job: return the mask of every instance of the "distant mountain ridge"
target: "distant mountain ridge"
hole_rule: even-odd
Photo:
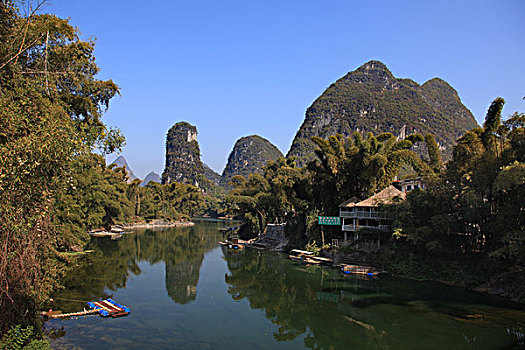
[[[117,157],[111,164],[115,164],[117,166],[115,167],[125,168],[128,178],[127,183],[131,183],[134,179],[137,179],[132,170],[129,166],[124,156],[120,155],[122,156]]]
[[[395,78],[385,65],[378,61],[370,61],[336,81],[322,93],[306,111],[305,119],[297,132],[287,155],[296,157],[298,166],[304,166],[307,161],[314,158],[315,144],[310,140],[314,136],[325,138],[331,135],[340,134],[348,137],[355,131],[380,133],[389,132],[402,137],[414,132],[433,133],[444,151],[450,153],[451,147],[459,135],[477,126],[476,122],[472,114],[461,102],[456,90],[440,78],[431,79],[421,86],[412,80]]]
[[[228,183],[234,175],[241,175],[245,177],[253,173],[261,173],[267,162],[284,156],[278,148],[263,137],[256,135],[245,136],[237,140],[228,158],[228,162],[221,176],[200,160],[200,151],[197,139],[197,128],[186,122],[177,122],[168,132],[166,142],[166,160],[165,169],[162,176],[162,183],[180,182],[193,184],[199,186],[199,180],[202,184],[202,177],[209,180],[213,185],[228,188]],[[201,184],[206,188],[208,185]]]
[[[161,179],[160,175],[152,171],[145,177],[140,186],[144,187],[145,186],[150,182],[154,182],[161,183]]]

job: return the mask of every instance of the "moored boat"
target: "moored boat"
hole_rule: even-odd
[[[345,274],[353,274],[371,276],[377,276],[382,273],[385,272],[376,269],[372,267],[360,265],[352,265],[348,264],[341,267],[341,271]]]

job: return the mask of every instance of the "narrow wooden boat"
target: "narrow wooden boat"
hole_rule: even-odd
[[[304,259],[300,256],[298,256],[290,254],[289,257],[289,259],[293,261],[297,261],[302,262],[303,260]]]
[[[371,276],[378,276],[378,275],[383,272],[372,267],[359,265],[343,265],[341,269],[344,274],[353,274]]]
[[[319,261],[315,260],[311,258],[306,257],[305,259],[304,257],[303,263],[311,265],[319,265],[322,263]]]
[[[238,243],[228,242],[229,241],[224,242],[220,241],[219,244],[228,248],[237,250],[241,250],[245,249],[245,243],[241,243],[237,242]]]
[[[232,249],[241,250],[245,249],[245,244],[241,243],[232,243],[231,246]]]

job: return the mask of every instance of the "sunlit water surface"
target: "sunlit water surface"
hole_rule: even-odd
[[[94,252],[85,257],[66,279],[66,289],[56,294],[53,308],[68,312],[81,311],[87,301],[110,297],[132,309],[129,316],[114,319],[91,316],[47,321],[46,329],[55,329],[60,336],[51,343],[54,348],[115,349],[303,349],[522,349],[525,345],[525,311],[518,306],[500,299],[433,284],[389,279],[365,279],[343,276],[336,269],[314,266],[304,266],[289,260],[283,254],[250,250],[233,251],[222,248],[216,243],[222,238],[218,230],[224,223],[201,223],[193,227],[153,231],[149,230],[133,232],[116,241],[104,238],[94,239],[89,246]]]

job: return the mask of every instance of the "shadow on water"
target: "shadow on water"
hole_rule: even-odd
[[[229,287],[228,291],[234,300],[246,299],[252,309],[263,310],[266,317],[278,327],[273,336],[277,341],[287,341],[303,336],[306,347],[314,349],[446,349],[522,349],[525,345],[524,333],[525,315],[523,308],[499,299],[436,284],[389,279],[371,279],[364,277],[343,276],[335,269],[300,265],[287,259],[282,255],[249,250],[234,254],[225,248],[224,253],[230,273],[224,277]]]

